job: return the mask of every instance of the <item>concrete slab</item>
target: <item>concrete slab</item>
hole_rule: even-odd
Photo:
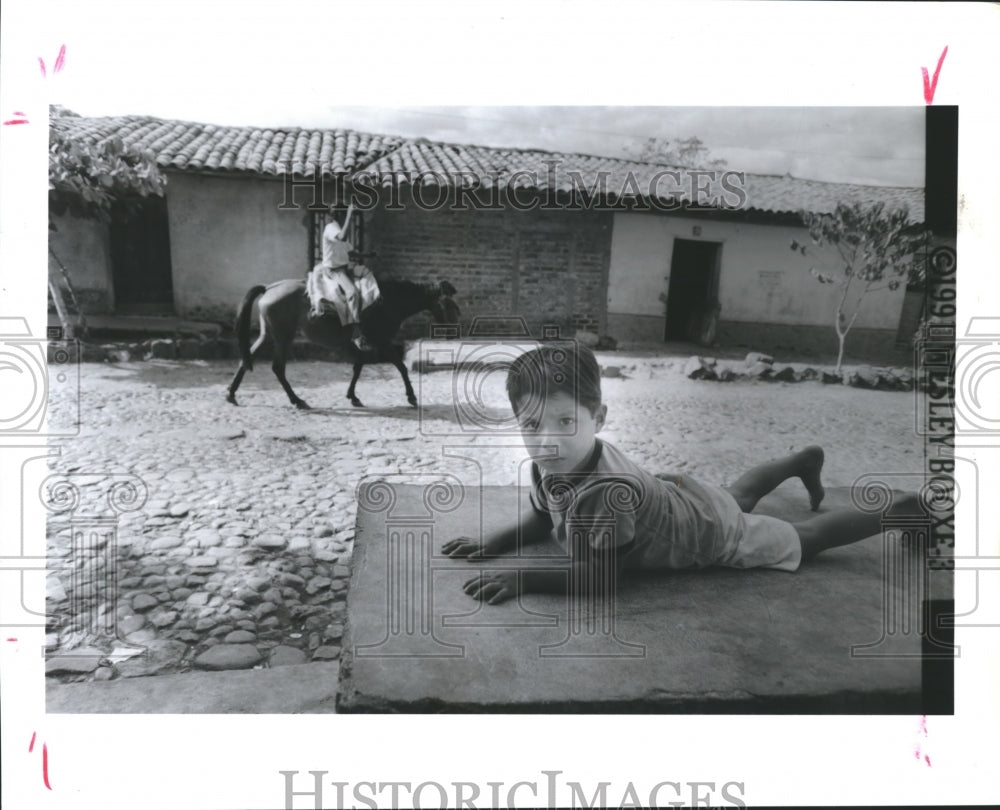
[[[69,684],[46,683],[46,712],[64,714],[138,714],[157,713],[170,714],[193,713],[215,714],[232,713],[260,714],[279,713],[285,714],[334,712],[339,663],[310,663],[268,669],[215,672],[194,672],[171,675],[129,678],[112,681]]]
[[[717,569],[634,578],[621,587],[613,603],[586,612],[570,605],[564,597],[534,594],[496,606],[480,605],[463,592],[460,585],[481,569],[503,567],[501,560],[485,565],[447,559],[439,551],[446,539],[507,523],[527,493],[513,488],[448,489],[382,484],[361,491],[338,698],[339,712],[435,712],[918,713],[921,706],[921,640],[918,627],[921,594],[915,590],[925,568],[917,554],[877,537],[821,555],[795,573]],[[795,521],[810,516],[800,484],[788,482],[759,505],[759,511]],[[533,548],[533,565],[551,564],[559,552],[555,545]],[[851,505],[848,490],[829,490],[823,509]]]

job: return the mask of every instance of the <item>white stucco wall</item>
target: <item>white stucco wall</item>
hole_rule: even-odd
[[[655,217],[636,214],[615,214],[612,236],[607,305],[609,314],[626,314],[664,317],[665,304],[657,298],[667,290],[670,260],[676,224],[666,217]]]
[[[751,224],[652,214],[615,214],[609,275],[608,296],[608,315],[665,317],[665,305],[658,297],[668,290],[673,240],[677,238],[721,243],[719,290],[722,321],[800,325],[831,326],[842,289],[832,284],[820,284],[808,271],[817,261],[790,251],[791,240],[809,241],[805,228],[777,225]],[[855,326],[859,328],[897,329],[904,296],[902,285],[899,290],[874,292],[865,297]],[[818,264],[819,269],[835,276],[837,264],[830,253],[825,265]],[[695,227],[702,229],[699,236],[692,234]]]
[[[304,278],[307,269],[309,241],[305,209],[278,210],[284,196],[281,180],[243,179],[170,173],[167,194],[175,307],[179,315],[190,316],[230,313],[247,290],[254,285],[289,278]]]
[[[111,269],[109,235],[107,226],[97,221],[68,215],[54,218],[55,231],[49,230],[49,269],[58,276],[58,264],[52,254],[53,251],[66,270],[77,297],[86,314],[106,314],[114,310],[114,296]]]

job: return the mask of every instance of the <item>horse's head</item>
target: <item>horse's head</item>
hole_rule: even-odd
[[[438,324],[458,324],[461,313],[458,305],[451,297],[458,291],[452,284],[445,280],[439,283],[429,307],[433,321]]]

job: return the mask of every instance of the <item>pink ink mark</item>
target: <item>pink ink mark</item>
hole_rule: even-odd
[[[59,73],[63,69],[65,64],[66,47],[64,43],[60,48],[58,55],[53,66],[53,74]],[[45,62],[42,57],[38,57],[38,61],[43,78],[47,78],[47,70]]]
[[[43,757],[43,781],[47,789],[52,790],[52,788],[49,782],[48,769],[48,761],[47,744],[43,743],[42,749]]]
[[[42,759],[43,781],[47,789],[52,790],[49,780],[48,771],[48,761],[47,744],[43,742],[42,749]],[[32,753],[34,748],[37,732],[33,732],[28,751]]]
[[[923,754],[919,740],[914,751],[915,759],[920,760],[922,755],[924,761],[928,767],[931,767],[931,763],[929,755]],[[922,738],[927,738],[928,734],[927,727],[927,720],[926,715],[922,715],[919,726],[919,732]]]
[[[932,104],[939,76],[943,63],[948,51],[948,47],[946,45],[939,59],[932,79],[930,79],[927,67],[921,67],[925,101],[928,105]]]
[[[14,118],[3,121],[4,126],[27,124],[30,123],[24,113],[16,112],[15,111],[14,115],[19,117]]]
[[[7,642],[16,642],[19,640],[18,639],[14,637],[11,637],[6,639]]]

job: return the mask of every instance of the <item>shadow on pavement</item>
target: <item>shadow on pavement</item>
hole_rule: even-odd
[[[387,417],[408,421],[442,421],[461,426],[486,422],[496,424],[509,421],[511,417],[509,409],[495,408],[479,408],[473,413],[464,413],[461,408],[446,404],[433,404],[414,408],[407,406],[375,407],[336,407],[332,408],[314,407],[307,411],[301,411],[302,415],[316,417],[359,418]]]

